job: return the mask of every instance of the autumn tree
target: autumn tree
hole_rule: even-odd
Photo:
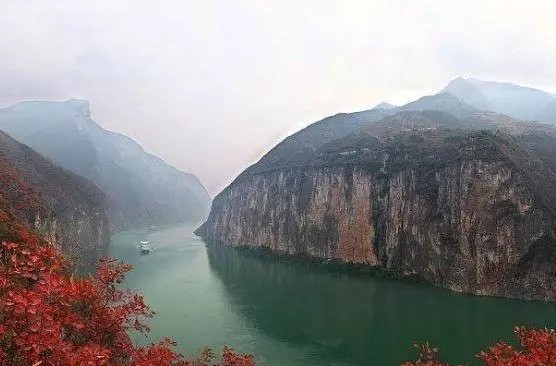
[[[49,245],[0,208],[0,366],[76,366],[80,365],[101,366],[207,366],[211,365],[226,366],[255,366],[254,356],[238,354],[229,348],[224,348],[220,357],[216,357],[211,351],[205,351],[201,358],[194,360],[187,359],[174,351],[175,343],[170,339],[145,347],[135,346],[127,333],[132,330],[144,333],[150,331],[143,321],[155,315],[139,294],[120,289],[120,284],[131,267],[113,259],[102,260],[95,275],[85,278],[77,278],[72,275],[66,260],[55,247]]]
[[[556,331],[552,329],[530,329],[523,327],[516,327],[515,332],[520,341],[520,346],[516,347],[504,342],[499,342],[485,351],[481,352],[478,356],[481,360],[484,366],[556,366]],[[402,363],[401,366],[451,366],[449,364],[438,360],[438,350],[427,343],[415,345],[419,350],[419,360]]]

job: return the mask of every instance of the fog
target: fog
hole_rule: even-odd
[[[336,112],[366,109],[384,100],[399,104],[440,89],[450,80],[458,76],[508,81],[556,92],[556,26],[553,20],[556,4],[552,1],[417,1],[235,0],[169,1],[102,0],[2,0],[0,6],[0,106],[24,100],[60,100],[83,97],[90,101],[93,118],[106,128],[132,137],[151,152],[182,170],[196,174],[213,195],[230,182],[235,176],[283,138],[310,123]]]

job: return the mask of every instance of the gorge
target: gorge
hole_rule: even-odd
[[[481,0],[235,1],[224,0],[188,1],[3,0],[0,9],[0,292],[0,366],[556,366],[556,5],[556,1]]]
[[[125,228],[199,221],[205,216],[208,207],[209,197],[207,191],[195,176],[180,171],[154,156],[145,152],[141,146],[126,136],[105,130],[92,119],[87,101],[73,99],[65,102],[22,102],[0,110],[0,152],[4,167],[2,172],[4,200],[6,207],[10,206],[12,214],[19,218],[49,242],[59,247],[79,271],[93,272],[99,258],[107,255],[109,235]]]

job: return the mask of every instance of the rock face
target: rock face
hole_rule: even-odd
[[[25,145],[21,144],[0,131],[0,209],[10,214],[12,218],[35,230],[48,241],[59,246],[79,272],[87,272],[92,271],[99,257],[106,255],[109,237],[109,228],[105,195],[94,185],[82,178],[57,166]]]
[[[505,132],[473,131],[460,127],[496,124],[499,129],[515,130],[513,123],[499,116],[478,114],[471,120],[463,120],[437,112],[403,112],[380,121],[372,121],[358,133],[333,139],[300,158],[296,152],[290,160],[282,149],[278,159],[270,153],[242,174],[214,200],[208,221],[195,232],[208,240],[238,246],[266,247],[281,253],[372,265],[423,278],[435,285],[461,292],[529,299],[556,300],[556,177],[548,162],[534,153],[534,138],[521,138]],[[546,138],[556,147],[556,134]],[[552,146],[546,140],[543,146]]]
[[[204,219],[209,205],[209,195],[195,175],[182,172],[143,150],[141,146],[126,136],[105,130],[91,118],[88,102],[83,100],[70,100],[65,102],[23,102],[0,110],[0,128],[14,138],[24,143],[64,168],[94,183],[104,192],[108,199],[111,222],[116,229],[162,224],[169,224],[186,221],[197,222]]]

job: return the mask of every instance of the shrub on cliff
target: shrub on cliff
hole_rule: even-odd
[[[148,327],[142,322],[154,314],[139,294],[121,290],[117,287],[131,267],[111,259],[103,260],[96,275],[80,279],[73,277],[68,269],[66,261],[56,248],[48,245],[0,209],[0,366],[79,366],[83,365],[98,366],[206,366],[210,365],[229,366],[254,366],[254,356],[237,354],[231,349],[225,347],[218,361],[211,351],[205,351],[198,360],[188,360],[173,351],[174,342],[169,339],[146,347],[135,346],[128,335],[128,331],[148,332]]]
[[[478,356],[481,360],[484,366],[556,366],[556,331],[551,329],[542,329],[538,330],[519,327],[514,330],[520,341],[520,347],[518,348],[504,342],[500,342],[488,349],[490,350],[481,352]],[[451,366],[438,360],[438,350],[427,344],[416,345],[419,349],[420,355],[417,361],[413,361],[402,363],[401,366]]]

